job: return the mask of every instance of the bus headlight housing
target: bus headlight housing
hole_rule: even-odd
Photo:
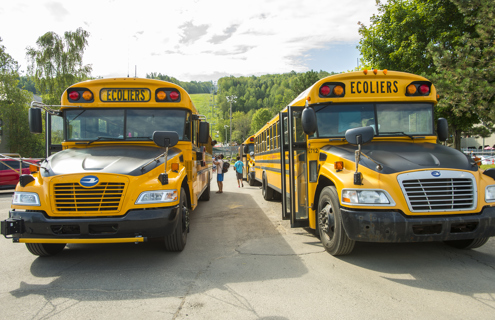
[[[177,190],[156,190],[154,191],[148,191],[142,192],[138,198],[135,203],[136,205],[143,204],[165,203],[170,202],[174,202],[178,200],[178,194]]]
[[[15,192],[12,199],[12,204],[14,205],[29,206],[40,206],[40,202],[39,197],[37,193],[27,192]]]
[[[362,189],[343,189],[342,194],[342,203],[352,205],[370,205],[391,206],[395,206],[395,203],[388,193],[384,190]]]
[[[495,185],[490,185],[485,188],[485,201],[488,202],[495,202]]]

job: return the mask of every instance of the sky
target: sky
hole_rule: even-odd
[[[356,48],[359,42],[358,21],[368,26],[372,15],[377,13],[376,0],[251,0],[247,1],[227,0],[150,0],[128,1],[109,0],[61,1],[26,0],[1,0],[0,11],[0,36],[7,52],[19,63],[24,76],[27,68],[26,47],[36,48],[36,40],[47,32],[54,32],[61,36],[67,31],[75,31],[79,26],[90,33],[83,63],[92,65],[92,77],[143,77],[152,72],[170,76],[182,81],[215,81],[224,76],[246,76],[295,72],[318,71],[339,72],[351,70],[358,65],[359,52]]]

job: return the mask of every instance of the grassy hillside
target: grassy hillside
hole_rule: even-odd
[[[213,109],[213,117],[212,114],[212,109],[211,104],[213,104],[212,98],[212,94],[190,94],[192,100],[195,106],[198,110],[199,114],[206,116],[210,125],[213,123],[218,123],[217,119],[218,117],[218,107]],[[214,134],[212,139],[218,139]]]

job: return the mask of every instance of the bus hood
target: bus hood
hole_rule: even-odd
[[[470,171],[477,171],[478,168],[470,158],[463,153],[455,149],[438,144],[426,143],[377,142],[371,142],[361,146],[361,152],[383,166],[383,170],[376,170],[376,164],[365,157],[361,155],[360,165],[381,173],[388,174],[412,170],[433,169],[456,169]],[[350,161],[355,162],[355,150],[357,150],[357,146],[348,144],[337,146],[326,146],[320,149],[323,151],[341,157]]]
[[[155,161],[147,166],[143,171],[142,167],[156,157],[165,152],[165,148],[148,147],[138,146],[98,146],[89,148],[74,148],[61,151],[49,157],[43,165],[49,170],[41,170],[41,174],[45,177],[64,174],[85,173],[109,173],[136,176],[146,173],[162,164],[164,160],[161,156],[159,162]],[[168,157],[169,160],[180,153],[180,150],[176,148],[169,148]]]

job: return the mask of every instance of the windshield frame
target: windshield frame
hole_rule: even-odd
[[[435,131],[434,122],[434,104],[429,102],[423,101],[393,101],[391,102],[364,102],[342,103],[334,103],[336,102],[314,105],[313,106],[314,110],[315,108],[317,122],[318,124],[318,112],[322,111],[325,109],[335,107],[340,107],[348,105],[351,106],[356,106],[363,105],[372,106],[373,116],[374,121],[379,120],[377,115],[378,113],[377,109],[377,105],[395,105],[399,104],[410,105],[426,105],[430,107],[431,113],[431,121],[429,129],[432,131],[428,133],[410,133],[398,132],[398,130],[392,134],[382,133],[381,134],[380,129],[375,129],[375,137],[387,137],[422,136],[420,137],[428,136],[432,136],[436,135]],[[316,132],[312,136],[307,137],[312,139],[331,138],[335,138],[339,139],[345,137],[345,131],[339,134],[331,135],[320,135],[320,125],[318,125]],[[364,127],[362,126],[356,126],[359,127]],[[378,124],[380,127],[380,122]]]
[[[185,108],[157,108],[129,107],[127,108],[85,108],[69,109],[63,110],[63,131],[64,141],[69,142],[84,142],[89,141],[93,142],[98,140],[100,142],[116,141],[131,142],[143,142],[152,141],[152,136],[148,137],[129,137],[125,134],[120,137],[100,136],[96,136],[92,139],[88,138],[69,138],[69,129],[68,127],[69,123],[67,117],[68,112],[73,112],[77,115],[73,120],[79,117],[79,115],[84,114],[85,112],[94,110],[99,111],[104,110],[123,111],[123,123],[122,132],[128,132],[127,123],[127,114],[129,110],[135,110],[139,111],[146,110],[175,111],[180,111],[184,112],[183,122],[184,121],[182,134],[178,132],[179,137],[179,141],[190,141],[191,131],[191,126],[186,123],[186,119],[191,119],[191,111]],[[158,129],[153,131],[159,131]],[[189,132],[185,131],[189,130]]]

